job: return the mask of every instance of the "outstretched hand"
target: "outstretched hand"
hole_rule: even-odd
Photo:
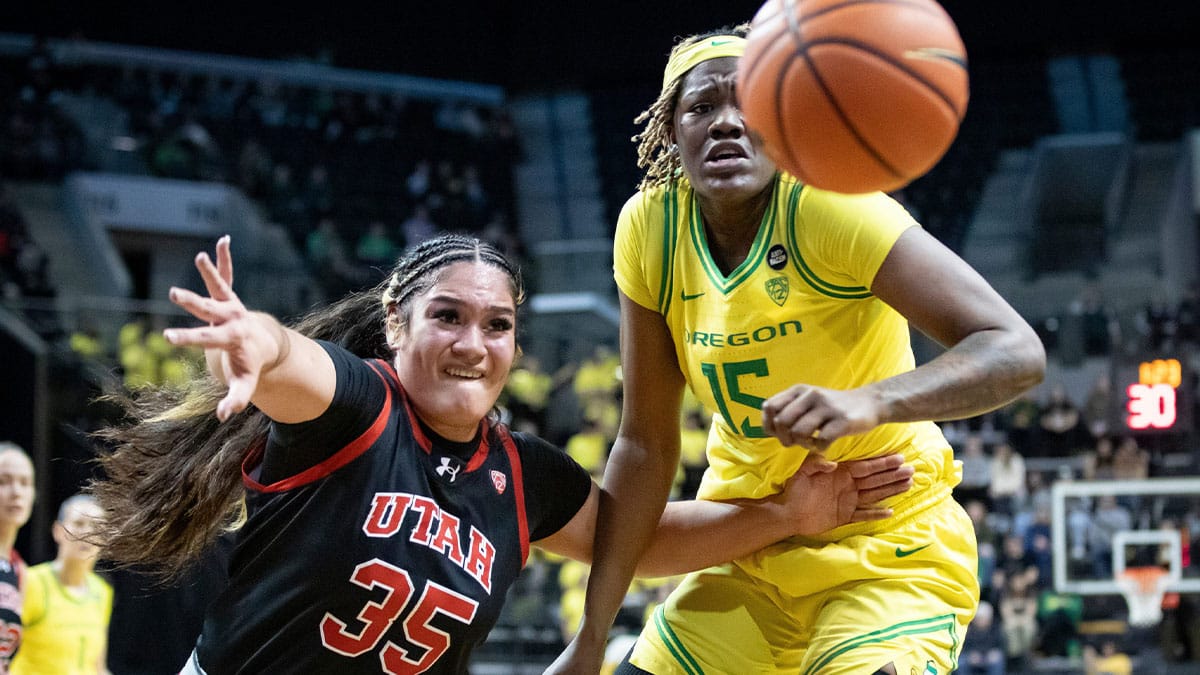
[[[898,454],[839,463],[834,463],[815,453],[811,453],[776,498],[791,512],[790,521],[796,523],[796,535],[814,535],[849,523],[884,519],[891,516],[892,510],[878,506],[880,501],[907,491],[912,485],[913,467],[905,464],[903,456]]]
[[[217,407],[217,416],[222,422],[248,406],[255,391],[264,368],[278,358],[278,342],[266,326],[245,307],[232,288],[233,270],[229,238],[226,234],[216,244],[216,264],[203,251],[196,256],[195,263],[205,285],[207,297],[183,288],[171,287],[169,294],[170,300],[209,325],[193,328],[164,330],[164,337],[173,345],[203,347],[209,355],[209,370],[227,385],[228,391]]]

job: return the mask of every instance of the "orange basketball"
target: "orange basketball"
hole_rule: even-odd
[[[965,49],[953,20],[935,0],[768,0],[755,15],[738,72],[739,101],[748,126],[764,137],[767,153],[777,165],[806,183],[832,191],[855,193],[898,189],[931,169],[951,145],[966,109],[969,89]]]

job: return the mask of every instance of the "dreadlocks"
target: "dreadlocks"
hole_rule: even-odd
[[[642,132],[633,136],[631,140],[638,144],[637,166],[647,170],[639,186],[639,191],[666,184],[675,178],[681,170],[681,160],[671,141],[674,115],[684,77],[680,77],[664,86],[656,100],[635,118],[634,124],[647,123]],[[708,38],[725,35],[747,36],[750,25],[745,23],[731,28],[725,28],[683,38],[671,50],[668,61],[687,48]]]

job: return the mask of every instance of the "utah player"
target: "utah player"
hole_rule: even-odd
[[[14,547],[19,530],[26,524],[31,516],[35,493],[33,464],[26,452],[17,444],[0,440],[0,674],[7,673],[12,659],[20,645],[22,634],[22,621],[21,616],[23,579],[25,564]]]

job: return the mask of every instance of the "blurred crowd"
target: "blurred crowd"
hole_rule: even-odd
[[[232,184],[258,203],[266,219],[284,227],[332,296],[376,278],[362,270],[391,264],[397,252],[442,230],[465,231],[493,241],[518,258],[524,250],[516,234],[512,171],[520,151],[513,123],[505,106],[407,97],[398,93],[366,92],[162,69],[75,63],[63,60],[40,39],[25,58],[0,58],[0,174],[11,180],[59,180],[70,170],[95,169]],[[86,131],[81,116],[109,116],[107,125]]]

